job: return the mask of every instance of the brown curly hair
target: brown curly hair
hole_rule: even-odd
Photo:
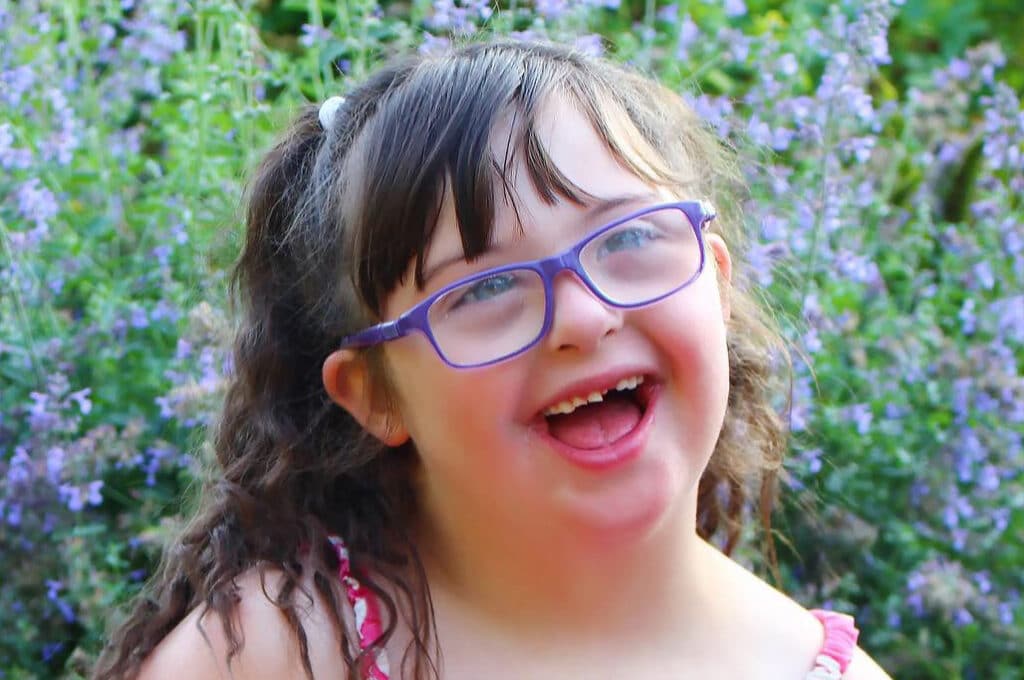
[[[157,644],[196,606],[219,613],[229,645],[229,659],[240,651],[241,639],[230,623],[239,598],[232,581],[249,568],[282,570],[284,586],[275,601],[298,637],[306,674],[312,678],[306,635],[295,608],[306,569],[338,629],[349,678],[357,678],[365,657],[388,642],[401,612],[414,637],[402,660],[403,677],[435,677],[437,644],[428,586],[413,541],[405,530],[417,504],[409,481],[418,457],[411,442],[381,457],[382,446],[327,397],[321,382],[321,365],[342,337],[378,320],[381,305],[414,260],[417,284],[446,183],[452,194],[466,258],[482,253],[490,240],[495,182],[505,182],[510,159],[493,159],[487,142],[500,116],[512,111],[517,121],[509,149],[522,157],[542,197],[580,200],[579,191],[551,163],[534,130],[537,107],[556,91],[577,103],[617,159],[646,181],[710,199],[721,209],[714,226],[736,254],[728,329],[730,395],[724,428],[699,486],[697,529],[704,538],[716,536],[729,554],[738,542],[750,506],[757,506],[771,564],[770,518],[786,435],[773,400],[773,381],[787,364],[780,337],[744,282],[739,204],[743,186],[735,155],[677,95],[642,75],[554,44],[494,42],[462,46],[443,55],[413,55],[390,63],[349,94],[329,129],[322,129],[315,107],[306,107],[257,169],[248,189],[245,246],[234,270],[233,291],[243,316],[234,347],[234,372],[214,441],[219,476],[204,489],[200,509],[165,556],[158,573],[114,635],[94,674],[97,679],[132,677]],[[387,630],[372,649],[356,655],[342,625],[336,559],[326,540],[331,533],[346,537],[354,569],[374,575],[369,584],[382,600]],[[377,350],[368,350],[370,365],[386,399],[387,376]]]

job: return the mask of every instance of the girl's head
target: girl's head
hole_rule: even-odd
[[[297,575],[294,558],[302,545],[321,545],[328,531],[345,536],[354,557],[397,585],[406,602],[384,602],[411,615],[418,644],[425,644],[429,627],[425,582],[407,577],[417,561],[413,532],[476,520],[478,526],[501,520],[507,529],[540,532],[571,526],[581,538],[642,532],[676,511],[684,517],[696,503],[698,532],[707,537],[721,531],[729,548],[735,543],[752,481],[760,481],[762,515],[766,519],[784,438],[767,389],[775,336],[745,291],[736,205],[739,178],[731,153],[675,94],[635,73],[559,46],[508,42],[472,45],[441,56],[419,56],[392,63],[352,91],[326,127],[310,106],[263,162],[250,185],[245,246],[234,276],[244,316],[236,345],[235,375],[215,443],[222,474],[182,543],[187,558],[167,565],[156,591],[172,594],[163,626],[200,600],[230,610],[214,593],[247,564],[264,560]],[[366,347],[342,347],[343,339],[404,312],[451,284],[484,270],[562,253],[601,226],[654,205],[709,199],[720,215],[705,224],[698,204],[687,204],[693,246],[701,229],[706,264],[685,287],[653,304],[624,309],[601,302],[578,275],[564,269],[552,275],[550,328],[527,350],[498,364],[455,369],[421,333]],[[603,253],[666,247],[647,218],[581,256],[590,275]],[[599,454],[578,453],[632,428],[650,413],[656,416],[640,457],[627,444],[604,446]],[[594,418],[551,415],[561,401],[610,389]],[[504,276],[467,289],[441,311],[501,293],[518,278]],[[635,376],[645,380],[630,396],[614,395],[615,382]],[[484,346],[467,361],[481,363],[505,351]],[[688,215],[672,207],[657,214],[679,225]],[[524,304],[543,304],[543,287],[536,282]],[[315,553],[314,570],[330,565],[330,554]]]

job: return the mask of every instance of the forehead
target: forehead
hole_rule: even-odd
[[[511,110],[499,118],[490,136],[489,147],[496,164],[504,170],[493,183],[494,225],[491,235],[491,243],[507,243],[522,237],[531,238],[538,231],[548,231],[558,226],[550,219],[555,215],[567,217],[586,208],[586,204],[624,195],[654,193],[656,189],[627,168],[611,151],[584,113],[566,97],[550,96],[539,107],[534,120],[536,138],[554,169],[578,190],[585,204],[580,205],[563,196],[555,195],[553,204],[537,188],[528,167],[527,149],[515,149],[516,115]],[[425,269],[462,253],[462,243],[452,193],[446,190],[441,206],[437,227],[426,249]]]
[[[563,97],[554,96],[548,99],[540,108],[536,126],[538,139],[550,158],[554,166],[573,184],[589,195],[598,198],[651,189],[652,187],[631,171],[614,155],[588,119],[573,102]],[[523,187],[525,193],[529,187]]]

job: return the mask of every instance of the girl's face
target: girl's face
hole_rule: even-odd
[[[725,321],[729,312],[719,293],[716,270],[729,278],[729,254],[718,236],[706,235],[708,263],[695,283],[659,302],[634,310],[614,309],[598,300],[572,272],[562,272],[554,282],[554,315],[550,332],[524,354],[492,366],[459,370],[446,365],[419,333],[387,344],[384,349],[399,407],[394,421],[413,441],[421,459],[421,502],[428,524],[447,528],[468,522],[503,533],[572,530],[572,535],[603,540],[648,534],[681,512],[695,512],[697,484],[715,445],[724,417],[728,391]],[[549,101],[538,118],[537,132],[554,165],[575,185],[597,198],[582,206],[560,199],[552,206],[539,196],[524,165],[514,166],[511,179],[522,230],[517,229],[516,212],[502,194],[495,197],[494,246],[472,263],[465,263],[452,203],[445,201],[436,232],[425,258],[426,289],[418,291],[410,274],[385,302],[384,316],[390,320],[443,286],[482,269],[559,253],[593,230],[624,214],[666,201],[701,198],[670,195],[643,182],[614,159],[586,119],[568,101]],[[604,400],[569,416],[544,415],[557,403],[606,391]],[[492,141],[494,157],[504,158],[508,129],[497,129]],[[643,385],[616,396],[615,387],[629,386],[634,377],[643,377]],[[609,201],[633,195],[627,203],[609,208]]]

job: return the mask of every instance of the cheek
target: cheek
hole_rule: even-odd
[[[425,347],[411,346],[395,347],[390,363],[394,375],[393,382],[399,398],[400,415],[422,457],[437,457],[456,458],[470,454],[492,437],[501,422],[507,422],[518,390],[508,368],[477,369],[465,371],[452,368],[442,362],[424,340]]]
[[[708,419],[713,422],[723,417],[729,389],[729,370],[725,323],[717,289],[712,285],[699,290],[688,291],[672,302],[663,313],[653,314],[659,310],[652,309],[652,323],[671,373],[675,391],[681,399],[685,412]]]
[[[717,288],[711,280],[709,285],[697,285],[665,301],[664,308],[656,306],[650,309],[651,324],[656,326],[657,332],[666,347],[673,348],[696,370],[705,365],[710,368],[718,364],[724,355],[726,344],[725,311]]]

